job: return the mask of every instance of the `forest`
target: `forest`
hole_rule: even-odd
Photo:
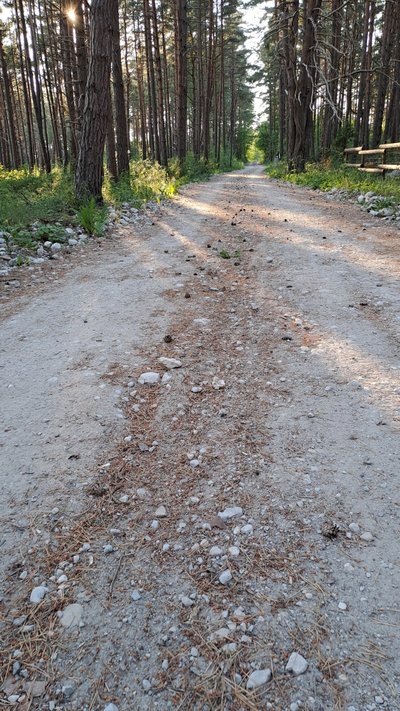
[[[400,3],[395,0],[251,0],[245,6],[237,0],[96,0],[81,2],[42,0],[8,0],[4,5],[0,28],[0,162],[5,172],[20,169],[50,174],[56,165],[72,175],[77,200],[93,197],[101,203],[105,177],[111,185],[128,175],[135,161],[149,161],[165,170],[168,180],[236,167],[247,160],[254,137],[266,160],[285,160],[290,171],[303,172],[308,161],[341,160],[345,146],[377,147],[381,142],[394,143],[400,139],[400,32]],[[247,27],[243,24],[243,12],[251,16],[252,6],[260,6],[265,12],[259,35],[259,59],[255,65],[245,44]],[[256,127],[253,103],[254,88],[262,90],[264,121]]]

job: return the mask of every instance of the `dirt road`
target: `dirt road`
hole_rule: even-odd
[[[51,284],[31,288],[14,301],[15,311],[1,323],[0,371],[1,377],[0,449],[1,469],[2,664],[4,680],[0,708],[117,711],[161,709],[271,709],[275,711],[399,709],[399,423],[399,232],[353,206],[332,202],[320,194],[268,181],[258,165],[184,189],[180,197],[146,218],[140,230],[124,229],[98,251],[88,246],[79,264],[55,266]],[[163,380],[153,385],[137,382],[144,372],[157,372]],[[175,358],[181,365],[169,371],[158,358]]]

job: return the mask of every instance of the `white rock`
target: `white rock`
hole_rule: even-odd
[[[58,252],[62,249],[62,245],[59,243],[56,242],[51,244],[51,250],[53,253]]]
[[[147,498],[148,494],[149,493],[147,489],[143,488],[138,488],[136,491],[137,496],[141,499],[143,499]]]
[[[164,671],[167,671],[169,667],[169,663],[168,659],[164,659],[162,662],[161,666]]]
[[[147,679],[143,679],[142,681],[142,685],[143,689],[147,692],[151,690],[152,686],[151,682],[148,680]]]
[[[224,585],[228,584],[232,579],[232,575],[229,569],[227,569],[220,574],[219,578],[219,582]]]
[[[205,327],[209,325],[210,321],[210,319],[206,318],[197,318],[193,320],[193,324],[197,325],[198,326]]]
[[[82,621],[83,613],[83,608],[79,603],[74,603],[67,606],[62,612],[60,617],[60,621],[61,625],[65,628],[69,628],[78,627]]]
[[[172,380],[172,376],[169,372],[165,372],[162,377],[161,382],[163,385],[167,384]]]
[[[195,603],[196,602],[187,596],[182,596],[181,598],[181,602],[184,607],[190,607],[194,605]]]
[[[113,544],[107,544],[103,546],[103,549],[104,553],[108,554],[113,553],[115,549],[114,548],[112,545]]]
[[[230,546],[228,550],[229,554],[233,557],[235,557],[239,556],[240,552],[240,550],[238,547],[234,546]]]
[[[364,532],[360,537],[363,541],[370,542],[374,541],[374,537],[371,532]]]
[[[223,550],[219,547],[218,546],[214,546],[210,549],[209,554],[209,555],[213,557],[220,556],[223,554]]]
[[[198,393],[202,392],[202,388],[199,386],[194,386],[191,388],[191,392],[194,393]]]
[[[179,360],[174,358],[160,357],[158,360],[163,366],[169,370],[172,369],[182,368],[182,362]]]
[[[229,507],[227,508],[223,511],[218,513],[218,516],[224,521],[225,521],[234,517],[241,516],[243,513],[242,507]]]
[[[119,496],[119,502],[122,503],[128,503],[129,501],[129,496],[126,494]]]
[[[165,507],[165,506],[162,505],[158,507],[155,513],[155,516],[159,518],[163,518],[167,516],[167,511]]]
[[[146,372],[141,374],[138,380],[139,384],[156,384],[160,382],[160,374],[155,372]]]
[[[225,382],[223,379],[219,379],[219,378],[215,376],[212,380],[212,387],[217,390],[222,389],[225,387]]]
[[[196,467],[200,466],[200,461],[197,459],[191,459],[189,463],[192,468],[198,468]]]
[[[229,643],[228,643],[222,646],[222,652],[228,655],[236,652],[237,650],[237,644],[233,642]]]
[[[293,652],[290,656],[285,669],[288,672],[292,672],[296,677],[306,672],[308,667],[308,663],[306,659],[301,655],[295,652]]]
[[[141,599],[141,595],[139,591],[137,590],[133,590],[131,594],[131,599],[136,602],[137,601]]]
[[[255,689],[269,682],[272,676],[271,669],[263,669],[261,670],[257,670],[253,672],[249,677],[246,684],[246,688],[249,690]]]
[[[38,586],[33,589],[30,596],[30,602],[34,604],[37,604],[41,602],[44,598],[48,591],[48,588],[44,586]]]
[[[347,609],[347,604],[344,602],[339,602],[338,605],[338,609],[342,611],[348,610]]]
[[[360,532],[360,528],[358,524],[355,522],[351,522],[349,525],[349,529],[354,533],[358,534]]]
[[[79,243],[78,242],[76,239],[72,238],[69,238],[71,239],[68,239],[68,245],[71,246],[75,246]]]
[[[253,532],[253,526],[250,524],[246,524],[240,529],[243,534],[246,534],[251,535]]]
[[[104,709],[104,711],[119,711],[118,707],[114,704],[112,703],[109,704],[108,703]]]

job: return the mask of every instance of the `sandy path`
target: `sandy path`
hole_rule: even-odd
[[[123,711],[134,709],[349,709],[398,709],[399,463],[399,234],[352,206],[335,203],[316,193],[268,182],[260,167],[250,166],[244,171],[214,178],[206,185],[190,186],[136,234],[125,231],[99,254],[90,252],[49,290],[34,291],[2,325],[0,445],[2,488],[1,564],[4,575],[4,669],[18,647],[21,669],[5,678],[4,699],[15,697],[18,709],[105,709],[109,701]],[[147,369],[164,373],[159,356],[180,358],[182,365],[165,385],[137,386],[138,376]],[[81,625],[62,631],[58,619],[61,609],[76,603]],[[296,677],[284,669],[292,651],[300,653],[309,663],[306,672]],[[26,604],[31,588],[45,582],[49,590],[39,610]],[[270,668],[272,679],[255,690],[245,688],[250,673]],[[215,515],[233,505],[243,509],[223,526]],[[11,621],[33,609],[33,614],[17,627]],[[32,679],[42,683],[32,703]],[[228,570],[232,579],[223,585],[218,577]],[[220,250],[227,250],[232,259],[221,259]]]

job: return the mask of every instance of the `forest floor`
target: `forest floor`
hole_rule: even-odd
[[[0,625],[2,673],[0,708],[90,711],[179,710],[365,711],[400,708],[399,494],[399,230],[351,205],[329,201],[320,193],[268,181],[259,165],[212,178],[207,184],[188,185],[174,201],[145,212],[139,226],[120,229],[111,238],[86,245],[64,259],[19,272],[19,290],[5,289],[1,299],[0,387],[1,567]],[[153,385],[137,382],[144,372],[158,373],[163,380]],[[177,358],[179,367],[169,370],[158,358]]]

